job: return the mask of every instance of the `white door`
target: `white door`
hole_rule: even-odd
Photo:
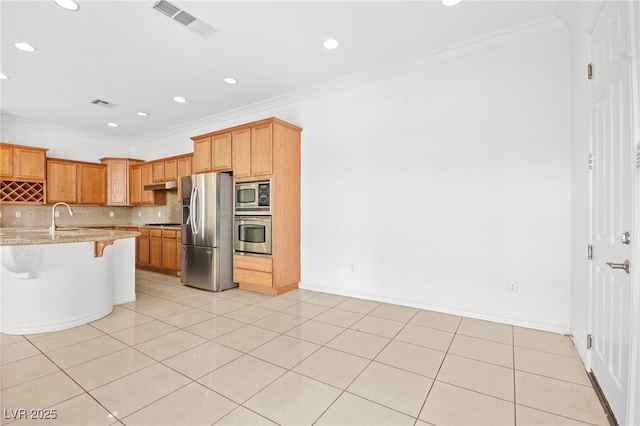
[[[594,163],[592,178],[592,241],[593,245],[592,280],[592,349],[591,368],[619,424],[627,424],[627,410],[630,368],[632,311],[631,285],[636,265],[630,264],[625,271],[626,262],[632,261],[632,245],[639,243],[631,238],[634,209],[633,178],[635,158],[633,147],[631,56],[629,21],[630,13],[627,2],[605,2],[596,19],[590,39],[593,77],[590,83],[591,95],[591,132]]]

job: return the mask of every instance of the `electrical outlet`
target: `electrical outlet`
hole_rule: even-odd
[[[21,212],[20,211],[16,211],[15,213],[15,217],[18,218],[22,217],[21,216]]]
[[[140,212],[138,212],[138,217],[141,217],[142,213]]]
[[[518,283],[515,281],[509,281],[508,284],[508,291],[511,293],[517,293],[518,289]]]
[[[158,211],[157,214],[157,215],[160,219],[161,215],[161,211]]]
[[[351,272],[355,272],[355,264],[350,264],[350,270]]]
[[[56,210],[55,213],[55,217],[60,217],[60,212]]]
[[[114,212],[109,212],[109,217],[114,217]]]

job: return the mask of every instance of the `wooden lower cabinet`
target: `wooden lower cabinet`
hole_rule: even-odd
[[[136,256],[136,266],[139,268],[152,270],[171,275],[179,275],[180,267],[181,231],[176,229],[153,227],[142,227],[138,228],[131,228],[141,233],[137,240]]]
[[[150,231],[149,245],[150,255],[150,259],[149,266],[157,268],[162,268],[162,229],[156,228],[151,228]]]
[[[176,240],[177,231],[172,229],[162,229],[162,268],[167,269],[178,271],[178,266],[176,260],[177,258],[178,248]]]
[[[261,293],[274,295],[281,294],[294,289],[298,287],[298,281],[282,284],[274,279],[273,259],[269,257],[233,254],[233,281],[239,283],[242,289]]]
[[[150,228],[138,228],[138,232],[142,234],[138,237],[137,248],[137,253],[136,264],[138,267],[143,266],[150,266],[150,255],[149,234]]]

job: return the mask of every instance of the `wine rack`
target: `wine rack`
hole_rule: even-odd
[[[0,181],[0,202],[37,203],[45,203],[45,184],[42,182],[32,182],[10,181]]]

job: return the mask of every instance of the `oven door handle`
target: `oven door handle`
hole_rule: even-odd
[[[271,216],[251,216],[237,215],[236,218],[237,221],[247,221],[262,222],[267,223],[271,222]]]

